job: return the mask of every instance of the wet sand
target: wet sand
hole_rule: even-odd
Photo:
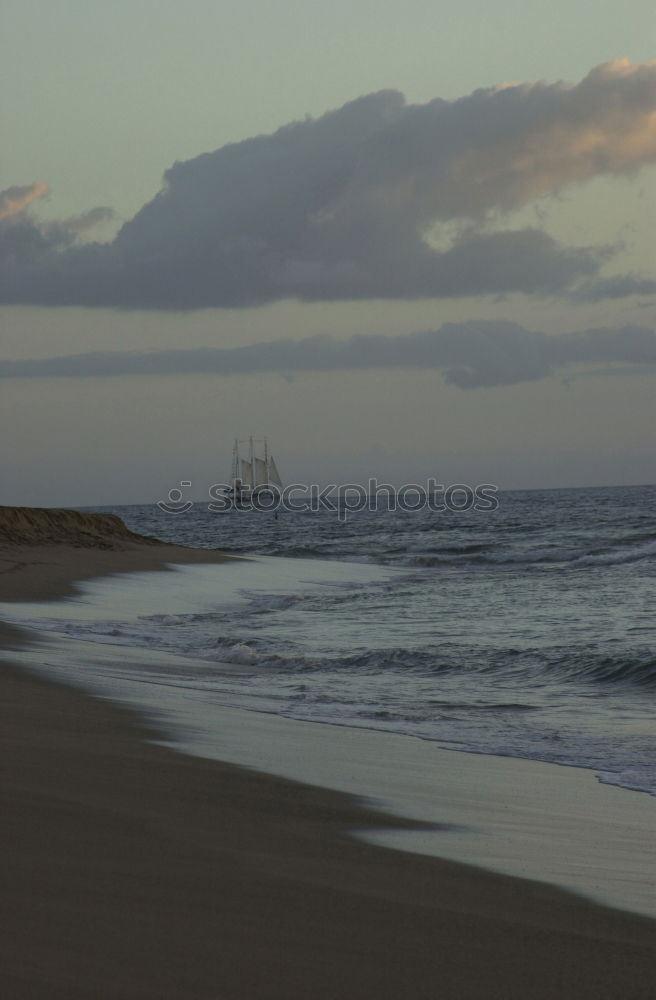
[[[0,991],[7,998],[148,998],[296,1000],[312,998],[462,999],[651,998],[656,970],[656,921],[599,906],[539,883],[492,874],[476,868],[363,843],[350,837],[347,830],[392,827],[401,822],[364,808],[351,796],[272,777],[233,765],[187,756],[144,740],[149,734],[133,713],[2,664],[0,668],[0,703],[3,775]],[[141,563],[136,541],[129,553],[72,549],[64,544],[4,549],[4,559],[21,561],[19,592],[21,598],[43,598],[44,564],[51,567],[50,595],[69,593],[83,559],[86,577],[107,572],[107,554],[114,558],[113,572],[149,568],[145,544]],[[20,645],[20,634],[10,628],[3,631],[5,646]]]

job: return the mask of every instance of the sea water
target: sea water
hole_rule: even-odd
[[[181,514],[168,514],[154,505],[103,508],[119,515],[132,530],[185,545],[219,548],[250,559],[218,566],[189,566],[159,576],[156,588],[141,573],[85,584],[80,599],[40,607],[6,606],[4,617],[77,640],[176,655],[175,666],[161,666],[159,681],[220,698],[222,704],[307,721],[373,729],[434,741],[439,747],[593,768],[601,781],[656,795],[656,486],[499,493],[499,509],[489,512],[389,511],[382,505],[339,518],[332,512],[212,512],[202,503]]]

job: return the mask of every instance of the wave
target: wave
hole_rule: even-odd
[[[385,539],[375,536],[326,541],[320,544],[296,544],[283,541],[250,548],[250,553],[291,558],[374,563],[387,566],[426,569],[448,567],[467,569],[504,567],[563,566],[575,569],[598,565],[620,565],[656,557],[656,537],[653,532],[640,532],[605,541],[589,542],[566,542],[524,545],[503,531],[501,540],[463,542],[451,541],[444,544],[426,545],[417,542],[405,544],[403,539]],[[229,552],[244,552],[248,547],[231,547],[227,545],[223,548]],[[520,537],[526,536],[526,530],[521,530]]]
[[[396,560],[380,560],[409,567],[428,568],[452,565],[461,567],[478,566],[501,566],[559,565],[566,564],[570,569],[598,565],[619,565],[656,557],[656,540],[651,536],[650,540],[632,546],[622,543],[609,546],[597,546],[587,549],[572,547],[549,545],[522,550],[501,550],[486,546],[466,548],[449,547],[403,556]]]
[[[456,641],[414,646],[388,646],[347,651],[320,649],[309,653],[306,640],[296,641],[286,628],[278,633],[285,638],[259,633],[261,615],[312,603],[313,598],[303,594],[281,595],[250,595],[251,607],[240,611],[238,621],[230,611],[141,616],[133,621],[100,621],[15,618],[17,624],[97,643],[158,650],[191,658],[206,670],[231,664],[251,668],[254,677],[270,675],[300,676],[304,674],[382,678],[388,676],[426,678],[434,681],[478,676],[488,684],[533,691],[546,687],[570,685],[608,691],[622,686],[656,691],[656,653],[636,636],[631,645],[625,640],[614,651],[612,643],[521,648],[481,646]],[[375,597],[366,587],[341,594],[322,595],[321,602],[352,604],[359,599]]]
[[[614,656],[599,650],[558,648],[549,651],[505,649],[492,652],[464,648],[424,649],[390,648],[363,651],[340,656],[308,656],[282,642],[276,650],[268,640],[238,638],[234,636],[216,639],[211,649],[203,651],[203,658],[228,663],[254,666],[266,672],[274,671],[293,674],[314,673],[332,673],[355,674],[359,676],[407,673],[434,678],[447,675],[478,674],[491,676],[506,684],[521,680],[532,687],[542,687],[546,684],[572,683],[589,686],[627,685],[656,690],[656,657],[651,649],[642,647]],[[490,706],[496,709],[518,707],[515,702],[496,702]]]
[[[656,657],[652,649],[644,648],[628,654],[613,656],[601,654],[581,654],[573,660],[570,655],[565,654],[554,659],[550,667],[563,675],[567,675],[573,679],[604,685],[629,684],[656,690]]]
[[[587,554],[574,561],[575,565],[581,566],[592,565],[614,565],[633,562],[649,558],[656,555],[656,540],[643,545],[637,546],[633,549],[623,548],[614,551],[600,552]]]

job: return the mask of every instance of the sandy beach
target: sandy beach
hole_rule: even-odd
[[[233,558],[214,549],[192,549],[163,543],[156,539],[138,535],[128,530],[118,517],[108,514],[91,514],[57,509],[6,507],[0,506],[0,601],[48,600],[75,593],[76,581],[134,570],[166,569],[167,564],[215,562]]]
[[[2,664],[0,668],[3,756],[2,995],[11,998],[260,998],[264,1000],[307,998],[523,998],[651,998],[656,964],[654,921],[594,904],[543,884],[489,873],[481,869],[363,843],[349,836],[348,831],[392,827],[402,822],[363,807],[351,796],[272,777],[230,764],[188,756],[146,741],[150,733],[134,713]],[[39,600],[72,594],[76,580],[112,573],[159,568],[173,562],[216,561],[221,553],[180,549],[130,535],[112,520],[39,512],[5,513],[0,568],[0,599]],[[21,648],[23,634],[5,627],[3,646]]]

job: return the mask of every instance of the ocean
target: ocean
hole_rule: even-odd
[[[13,619],[70,639],[113,647],[121,652],[121,671],[129,670],[126,648],[162,654],[148,676],[157,683],[197,692],[224,705],[303,720],[416,736],[444,748],[592,768],[602,782],[654,795],[656,660],[656,486],[501,492],[496,511],[391,511],[383,504],[338,518],[334,512],[211,512],[205,503],[174,515],[154,505],[101,508],[119,515],[132,530],[184,545],[218,548],[250,560],[221,566],[184,567],[154,590],[145,588],[140,574],[124,578],[119,589],[108,581],[86,585],[83,598],[41,608],[37,614],[13,614]]]

